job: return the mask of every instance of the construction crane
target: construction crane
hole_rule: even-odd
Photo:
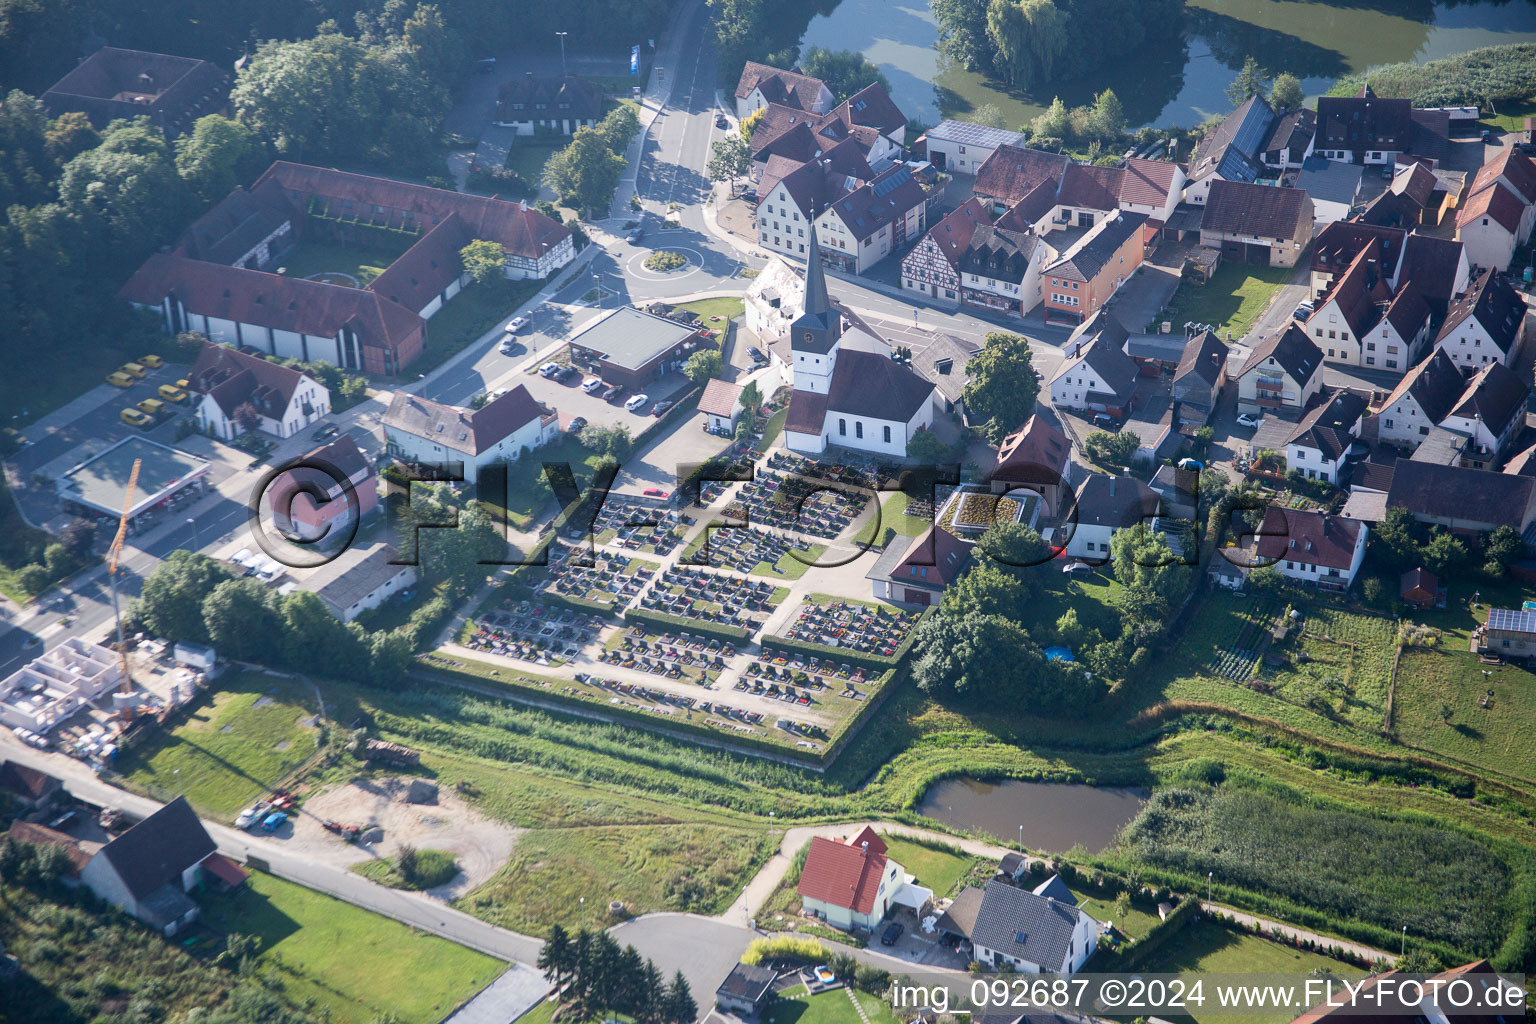
[[[117,531],[107,553],[109,582],[115,620],[122,693],[128,693],[132,690],[117,591],[117,574],[120,555],[128,529],[134,494],[141,467],[141,460],[134,459],[125,493],[123,507]]]

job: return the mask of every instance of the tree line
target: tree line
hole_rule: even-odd
[[[602,1014],[619,1014],[632,1018],[638,1024],[692,1024],[699,1012],[688,983],[679,969],[668,983],[650,959],[641,957],[634,945],[621,946],[605,931],[589,932],[584,926],[572,936],[558,923],[551,928],[536,965],[573,1009],[567,1016],[577,1020],[593,1019]]]

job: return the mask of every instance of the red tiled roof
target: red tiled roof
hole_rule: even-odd
[[[1490,217],[1512,234],[1516,232],[1525,207],[1515,193],[1500,184],[1493,184],[1472,194],[1457,214],[1458,229],[1464,229],[1483,217]]]
[[[1359,340],[1380,320],[1376,304],[1387,300],[1387,289],[1381,265],[1381,252],[1379,244],[1373,239],[1359,251],[1344,273],[1338,276],[1322,298],[1308,323],[1315,319],[1321,323],[1324,310],[1332,303],[1336,303],[1347,324]]]
[[[475,411],[442,404],[404,391],[396,392],[384,417],[386,426],[427,439],[457,451],[472,455],[479,455],[534,419],[542,417],[544,410],[522,384]]]
[[[807,391],[796,390],[792,392],[784,426],[786,430],[809,434],[818,435],[822,432],[827,406],[827,396]]]
[[[1117,209],[1119,204],[1118,194],[1121,180],[1124,175],[1123,169],[1074,164],[1069,165],[1064,172],[1057,196],[1057,203],[1061,205],[1107,211]]]
[[[873,846],[866,852],[856,844],[848,845],[819,836],[813,837],[797,888],[798,895],[865,914],[873,911],[880,882],[885,872],[887,859],[883,851],[877,852]]]
[[[941,588],[956,580],[970,559],[970,546],[941,526],[934,525],[929,527],[908,549],[889,577],[892,583],[900,580],[903,584]]]
[[[203,861],[201,866],[207,870],[217,878],[230,886],[239,886],[250,876],[248,871],[220,853],[213,853]]]
[[[36,845],[53,845],[61,848],[70,864],[69,876],[77,877],[91,859],[91,855],[81,848],[76,840],[67,834],[40,824],[17,820],[12,822],[7,833],[8,838],[14,841],[30,843]]]
[[[1476,194],[1497,182],[1502,181],[1525,203],[1536,203],[1536,161],[1517,151],[1511,146],[1504,146],[1476,172],[1467,188],[1468,194]]]
[[[969,246],[977,228],[992,221],[987,208],[978,198],[971,197],[930,229],[927,237],[936,243],[953,268]]]
[[[738,98],[747,98],[754,88],[759,88],[767,100],[804,110],[811,110],[825,84],[821,80],[793,71],[786,71],[756,62],[749,61],[745,65],[734,94]]]
[[[699,412],[723,416],[730,416],[743,389],[742,385],[720,379],[711,379],[707,384],[697,406]]]
[[[987,479],[1007,482],[1064,483],[1058,476],[1069,455],[1068,441],[1062,432],[1036,413],[1020,429],[1005,437],[999,450],[996,464]]]
[[[1309,511],[1270,506],[1265,512],[1257,542],[1257,553],[1262,558],[1297,561],[1328,568],[1347,569],[1351,566],[1354,552],[1363,524],[1358,521]]]
[[[268,419],[281,419],[299,384],[307,375],[297,370],[220,345],[205,342],[188,378],[192,392],[212,395],[226,416],[233,415],[235,409],[248,402]]]
[[[976,195],[988,197],[1012,206],[1043,182],[1051,182],[1053,195],[1071,161],[1063,155],[1005,145],[997,148],[977,170],[972,188]]]
[[[1177,164],[1167,161],[1132,158],[1127,161],[1119,188],[1119,198],[1122,203],[1157,206],[1162,206],[1167,200],[1179,169]]]
[[[855,93],[830,113],[845,124],[874,128],[884,136],[906,127],[907,117],[896,105],[884,88],[879,83],[872,83]]]

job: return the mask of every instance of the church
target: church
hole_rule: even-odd
[[[803,310],[790,326],[790,369],[793,390],[783,433],[785,446],[802,453],[821,454],[831,445],[884,456],[906,457],[910,440],[921,430],[931,426],[935,407],[935,387],[901,362],[891,358],[891,348],[864,325],[831,305],[813,224],[806,272]]]

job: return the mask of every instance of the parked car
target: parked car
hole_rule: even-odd
[[[643,226],[637,226],[626,235],[626,241],[631,244],[635,244],[641,241],[644,236],[644,230]]]
[[[1255,428],[1259,425],[1259,419],[1247,413],[1236,416],[1236,422],[1244,427]]]
[[[182,378],[175,381],[175,386],[184,390],[190,389],[190,380],[187,378]]]
[[[147,372],[144,366],[135,362],[130,362],[121,366],[118,371],[136,380],[144,377]]]
[[[553,379],[562,372],[562,365],[553,361],[549,361],[539,367],[538,373],[547,379]]]
[[[1105,428],[1113,427],[1116,424],[1114,418],[1104,413],[1096,413],[1093,417],[1093,422],[1098,426]]]
[[[721,129],[725,129],[729,127],[729,121],[723,113],[717,113],[715,117],[715,126]]]
[[[625,402],[624,406],[627,411],[635,412],[645,405],[649,400],[648,395],[641,393],[633,396]]]
[[[152,422],[151,417],[136,408],[126,408],[120,411],[120,419],[125,423],[131,426],[138,427],[144,427]]]
[[[179,403],[183,402],[187,399],[188,395],[187,391],[183,388],[172,384],[165,384],[158,387],[157,392],[161,398],[167,401]]]
[[[1204,469],[1203,463],[1193,458],[1183,458],[1176,464],[1179,469],[1198,472]]]
[[[674,401],[666,400],[655,404],[651,411],[653,415],[660,416],[664,414],[676,404]]]
[[[618,384],[614,384],[608,386],[605,390],[599,393],[599,397],[605,401],[611,401],[619,397],[625,389],[623,385]]]
[[[569,384],[573,381],[582,379],[582,371],[573,366],[567,366],[557,374],[555,379],[563,383]]]
[[[242,810],[235,820],[235,827],[243,830],[249,827],[251,823],[255,820],[259,812],[257,806],[253,806]]]
[[[338,425],[334,423],[328,423],[320,428],[314,435],[314,440],[319,441],[327,441],[339,435],[340,429]]]
[[[121,388],[128,388],[133,384],[134,378],[120,371],[114,371],[106,376],[106,381],[113,386]]]
[[[271,814],[264,819],[261,826],[262,830],[266,832],[274,832],[287,821],[288,815],[284,812],[279,811]]]
[[[880,941],[883,946],[893,946],[904,932],[904,928],[899,922],[890,922],[882,933]]]
[[[600,378],[594,377],[586,381],[580,386],[584,393],[591,394],[606,387],[606,385]]]
[[[642,493],[646,496],[661,498],[665,498],[669,497],[669,492],[660,488],[653,487],[647,489]]]
[[[512,335],[519,333],[529,325],[529,318],[522,316],[517,316],[507,323],[505,330],[507,334]]]
[[[577,416],[569,422],[567,429],[568,432],[574,434],[578,433],[588,425],[588,421],[585,417]]]
[[[149,354],[139,357],[136,361],[141,365],[148,368],[160,368],[163,364],[163,358],[154,354]]]
[[[754,346],[748,348],[747,353],[752,362],[757,365],[764,365],[768,363],[768,357],[758,348]]]
[[[1309,301],[1305,301],[1298,305],[1293,315],[1295,319],[1304,320],[1308,319],[1313,313],[1315,308],[1313,303]]]
[[[138,410],[153,418],[161,415],[165,410],[165,405],[163,401],[153,398],[147,398],[137,403]]]

